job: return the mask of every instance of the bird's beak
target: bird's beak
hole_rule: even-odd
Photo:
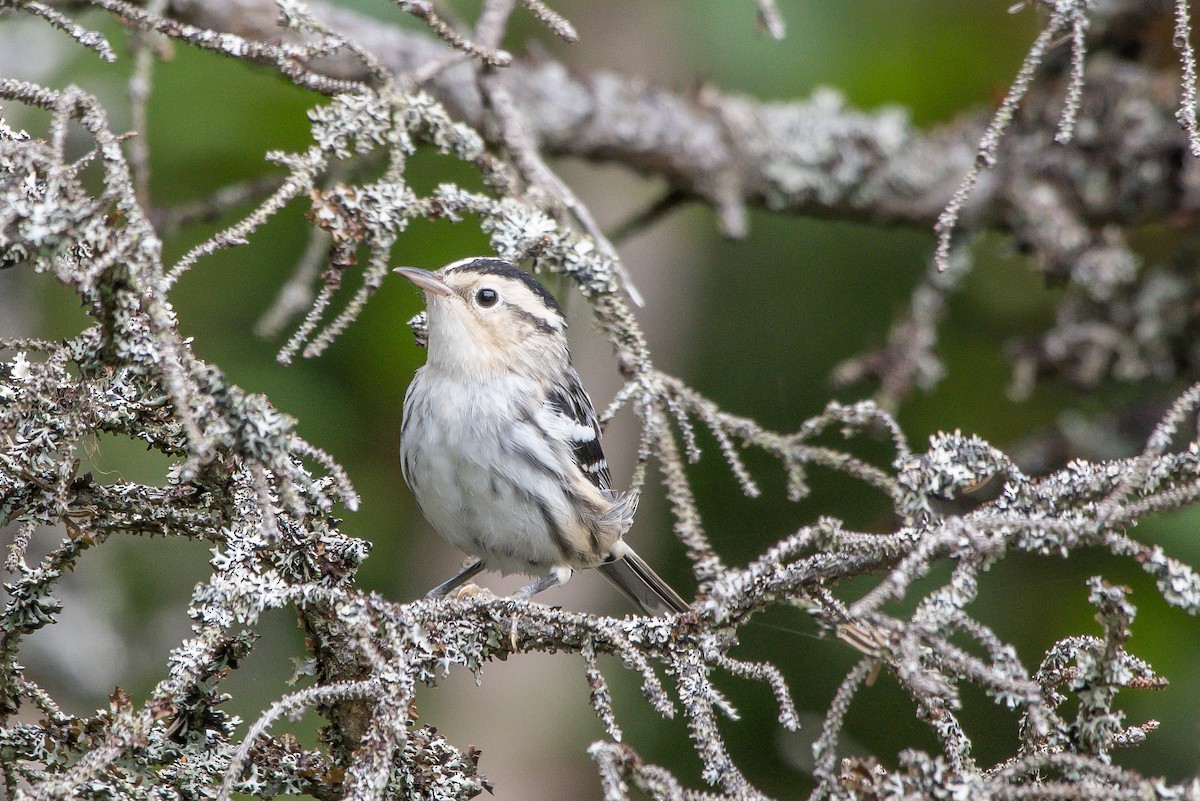
[[[398,267],[392,271],[401,275],[409,280],[419,288],[426,292],[441,296],[448,296],[454,294],[453,290],[439,277],[434,272],[412,267]]]

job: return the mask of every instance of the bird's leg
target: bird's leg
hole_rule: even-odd
[[[438,585],[426,593],[426,598],[434,599],[443,598],[450,592],[464,583],[483,570],[485,565],[483,560],[476,560],[450,579]]]
[[[519,599],[528,600],[538,593],[554,587],[565,585],[574,571],[570,567],[562,566],[556,566],[545,576],[537,581],[518,590],[512,597]]]

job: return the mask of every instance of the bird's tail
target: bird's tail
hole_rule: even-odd
[[[623,594],[637,605],[647,614],[655,616],[674,614],[688,611],[690,607],[636,552],[622,541],[618,541],[618,547],[614,549],[615,558],[598,566],[599,571]]]

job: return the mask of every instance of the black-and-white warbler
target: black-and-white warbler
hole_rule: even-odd
[[[402,472],[424,516],[444,538],[476,558],[463,571],[430,591],[429,596],[442,597],[485,569],[542,576],[516,594],[524,598],[565,583],[576,569],[595,567],[648,614],[683,612],[689,606],[621,539],[632,525],[638,494],[614,492],[593,405],[570,361],[563,311],[547,289],[512,263],[494,258],[472,258],[450,264],[435,273],[405,266],[394,270],[424,291],[427,307],[427,362],[416,373],[405,397],[401,447]]]

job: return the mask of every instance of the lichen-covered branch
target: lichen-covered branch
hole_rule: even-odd
[[[1129,245],[1123,228],[1154,220],[1186,230],[1200,210],[1198,161],[1181,157],[1194,145],[1194,68],[1186,1],[1125,0],[1096,4],[1039,1],[1015,5],[1014,12],[1048,14],[1041,32],[993,120],[974,112],[924,132],[911,124],[903,108],[855,111],[834,90],[821,89],[805,100],[767,104],[709,87],[686,95],[611,72],[581,72],[544,57],[514,63],[491,80],[511,103],[512,113],[541,154],[615,163],[667,182],[671,207],[690,197],[711,205],[725,234],[745,235],[748,207],[837,219],[912,225],[941,232],[935,268],[964,274],[972,265],[967,252],[952,253],[951,241],[970,242],[969,232],[987,227],[1004,231],[1051,281],[1069,284],[1053,327],[1014,346],[1014,396],[1024,395],[1037,375],[1060,377],[1090,389],[1103,379],[1200,378],[1200,364],[1182,326],[1138,326],[1125,310],[1150,288],[1157,291],[1149,301],[1170,304],[1162,320],[1194,321],[1194,306],[1182,292],[1162,297],[1163,281],[1141,278],[1190,266],[1192,250],[1182,252],[1186,264],[1146,265]],[[451,116],[487,133],[490,113],[470,65],[448,58],[446,49],[428,36],[386,27],[344,10],[315,3],[314,14],[363,44],[394,74],[420,80]],[[941,305],[962,281],[929,279],[915,289],[910,312],[896,321],[886,346],[848,364],[836,377],[843,382],[878,380],[881,402],[889,409],[910,392],[935,386],[943,370],[936,348]],[[172,6],[181,18],[258,40],[275,35],[271,0],[251,0],[233,5],[192,0]],[[1180,92],[1152,56],[1173,18],[1183,74]],[[364,78],[360,62],[343,56],[323,62],[320,68],[339,78]]]
[[[62,342],[0,339],[0,522],[17,532],[5,555],[8,603],[0,613],[0,754],[7,797],[157,799],[308,794],[321,799],[468,798],[489,787],[473,750],[463,751],[414,718],[415,690],[459,669],[481,674],[491,662],[538,650],[578,652],[591,703],[608,737],[590,748],[607,800],[629,799],[631,786],[668,799],[765,799],[730,753],[717,721],[739,714],[720,688],[731,676],[757,683],[787,730],[799,724],[787,675],[739,653],[739,630],[771,606],[805,608],[819,627],[864,652],[834,695],[816,745],[815,798],[945,797],[1138,799],[1195,793],[1114,765],[1111,752],[1150,741],[1155,721],[1126,722],[1117,702],[1125,690],[1165,690],[1166,680],[1127,648],[1136,613],[1127,590],[1097,577],[1079,589],[1097,609],[1098,630],[1062,636],[1032,671],[975,608],[988,568],[1014,553],[1054,559],[1097,548],[1142,567],[1169,606],[1200,615],[1200,575],[1136,535],[1141,520],[1200,500],[1200,383],[1177,398],[1135,456],[1109,461],[1076,461],[1037,477],[989,442],[959,433],[935,435],[921,451],[879,402],[833,403],[794,432],[777,432],[724,409],[656,366],[623,286],[620,256],[545,157],[568,154],[620,159],[718,207],[731,229],[749,204],[862,219],[931,222],[948,204],[959,225],[1000,224],[1029,239],[1047,271],[1070,273],[1081,318],[1137,309],[1085,341],[1100,351],[1045,348],[1035,367],[1076,359],[1099,381],[1107,346],[1135,365],[1157,357],[1165,378],[1182,371],[1168,346],[1178,331],[1151,330],[1181,298],[1195,307],[1190,279],[1152,271],[1141,282],[1116,224],[1194,211],[1175,107],[1146,65],[1096,57],[1134,4],[1048,3],[1050,17],[990,127],[974,119],[922,135],[898,113],[853,114],[832,93],[777,107],[713,94],[706,101],[633,86],[612,75],[572,76],[555,63],[523,64],[498,48],[511,15],[527,11],[561,37],[575,35],[571,23],[539,0],[486,2],[473,31],[461,31],[424,2],[398,2],[439,38],[364,25],[356,15],[292,1],[170,4],[169,15],[118,0],[89,2],[137,31],[256,64],[314,92],[307,148],[267,154],[280,180],[240,186],[182,213],[145,209],[146,150],[126,147],[94,96],[0,77],[0,99],[49,111],[49,126],[29,134],[0,121],[0,266],[50,275],[78,295],[92,322]],[[241,246],[292,203],[305,203],[315,236],[267,327],[304,313],[279,358],[317,357],[354,322],[388,274],[393,246],[415,219],[479,226],[497,254],[567,278],[589,304],[626,382],[605,417],[629,406],[640,424],[636,486],[657,470],[699,589],[691,611],[671,617],[602,618],[489,595],[402,603],[360,591],[354,578],[369,546],[346,533],[335,513],[358,505],[350,478],[331,455],[304,441],[268,398],[243,391],[195,354],[179,330],[170,299],[175,279],[218,251]],[[173,650],[145,702],[116,691],[107,710],[72,717],[20,665],[23,641],[63,611],[54,589],[83,553],[119,536],[193,537],[213,546],[210,571],[189,599],[193,634]],[[855,531],[829,515],[801,528],[745,565],[733,564],[706,530],[686,464],[702,457],[697,430],[708,430],[741,491],[754,497],[764,485],[742,453],[756,448],[777,461],[791,499],[805,497],[811,470],[833,471],[876,491],[893,513],[879,531]],[[280,694],[249,726],[221,711],[223,682],[252,650],[266,610],[293,609],[309,634],[300,687]],[[839,738],[859,687],[883,673],[907,694],[937,748],[837,762]],[[603,655],[636,673],[651,709],[684,722],[706,787],[692,788],[639,756],[612,701]],[[932,270],[886,352],[845,372],[890,376],[891,401],[938,374],[932,349],[944,297],[961,273]],[[77,453],[96,432],[140,441],[172,462],[158,486],[80,475]],[[1013,754],[995,764],[979,764],[960,706],[968,687],[1019,714]],[[254,209],[171,264],[164,263],[159,229],[252,198]],[[480,179],[473,189],[446,182],[423,194],[406,181],[407,160],[420,147],[458,161]],[[105,55],[114,49],[44,3],[14,3]],[[1065,102],[1038,95],[1057,38],[1066,33]],[[327,722],[320,748],[301,748],[286,721],[311,707]],[[999,497],[964,514],[946,515],[939,505],[994,481]],[[336,317],[329,311],[350,271],[361,271],[361,285]],[[756,3],[767,30],[783,33],[774,3]],[[889,442],[891,456],[863,456],[862,436]],[[83,155],[69,150],[66,129],[79,126],[89,138]],[[1186,41],[1178,46],[1186,80],[1195,75]],[[1074,191],[1099,175],[1111,192]],[[37,537],[56,538],[39,560],[31,547]],[[135,108],[147,89],[136,79],[131,87]],[[1186,87],[1180,116],[1194,120]],[[81,177],[96,162],[102,181]]]

